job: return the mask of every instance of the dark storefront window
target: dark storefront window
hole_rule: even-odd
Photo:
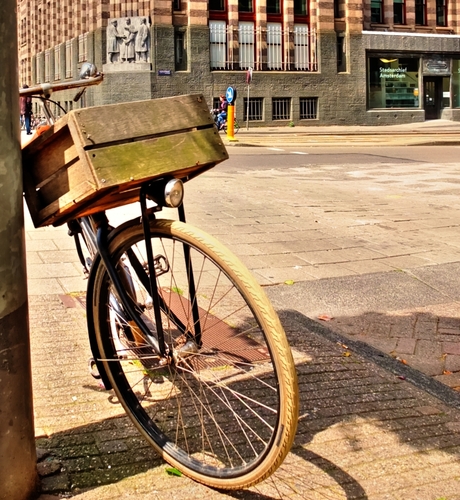
[[[436,25],[439,26],[443,27],[447,26],[447,0],[436,0]]]
[[[401,25],[406,24],[405,15],[405,0],[394,0],[393,9],[394,7],[394,24],[399,24]]]
[[[368,62],[368,100],[370,109],[379,108],[419,108],[419,83],[418,79],[419,69],[419,58],[396,58],[389,56],[384,57],[369,57]]]
[[[371,0],[371,22],[374,23],[382,24],[383,22],[383,0]]]

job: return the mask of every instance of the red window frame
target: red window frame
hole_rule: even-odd
[[[212,20],[227,20],[228,8],[228,0],[223,0],[223,4],[224,8],[223,10],[211,10],[209,7],[209,19]]]
[[[275,22],[282,23],[283,19],[283,3],[285,3],[281,0],[278,0],[279,8],[279,12],[275,13],[268,13],[268,8],[267,11],[267,21],[270,22]],[[267,5],[268,3],[269,0],[267,0]]]
[[[240,21],[256,22],[255,21],[255,0],[250,0],[252,4],[252,11],[250,12],[244,12],[239,10],[239,15],[238,17]]]
[[[294,23],[299,24],[309,24],[309,11],[310,13],[309,5],[309,1],[307,0],[297,0],[299,1],[303,1],[305,2],[305,6],[306,14],[296,14],[294,8]]]

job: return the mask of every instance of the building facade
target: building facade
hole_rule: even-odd
[[[85,105],[98,105],[202,92],[211,107],[230,85],[237,90],[236,117],[253,125],[311,125],[356,124],[369,125],[418,122],[433,119],[460,120],[460,0],[235,0],[133,0],[18,0],[20,82],[32,84],[78,78],[79,68],[85,61],[92,61],[105,73],[104,84],[88,90]],[[67,110],[73,107],[73,96],[64,92],[54,97]]]

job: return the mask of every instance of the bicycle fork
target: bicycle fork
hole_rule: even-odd
[[[142,214],[142,221],[147,261],[147,272],[132,251],[127,252],[128,259],[139,278],[151,295],[156,331],[153,333],[143,320],[137,309],[138,305],[126,290],[130,288],[126,286],[110,257],[108,249],[108,237],[109,229],[106,220],[98,224],[96,240],[97,249],[118,297],[127,313],[153,348],[160,356],[164,363],[170,363],[175,360],[197,353],[202,344],[202,336],[196,290],[190,252],[190,248],[184,242],[184,255],[188,280],[194,332],[189,332],[187,328],[165,303],[158,288],[156,258],[154,258],[150,230],[150,220],[151,214],[147,208],[145,190],[141,189],[140,199]],[[162,320],[162,309],[171,318],[176,326],[186,337],[186,343],[176,352],[171,352],[165,338]],[[179,219],[185,223],[185,212],[182,204],[179,208]]]

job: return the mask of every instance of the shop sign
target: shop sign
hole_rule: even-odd
[[[432,57],[428,58],[423,58],[423,75],[450,75],[451,71],[450,70],[450,59],[445,59],[441,57]]]
[[[390,68],[380,67],[379,70],[380,75],[380,79],[387,79],[400,80],[405,78],[407,72],[407,68],[403,67],[394,68]]]

